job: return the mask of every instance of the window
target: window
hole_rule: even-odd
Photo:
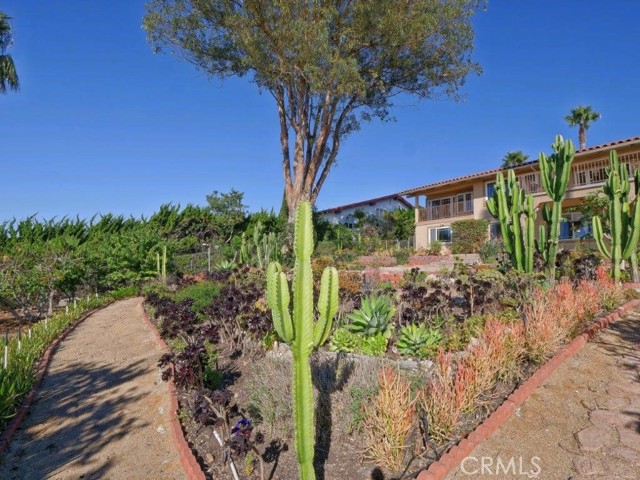
[[[471,191],[467,193],[459,194],[457,196],[457,210],[458,214],[469,212],[470,214],[473,210],[472,205],[472,196]]]
[[[586,219],[582,217],[577,217],[577,215],[572,215],[562,220],[560,227],[560,234],[559,239],[562,240],[579,239],[588,238],[592,232],[592,228],[590,223],[585,221]]]
[[[490,182],[486,184],[486,194],[487,198],[492,198],[495,191],[495,182]]]
[[[430,243],[434,241],[437,241],[445,243],[451,243],[451,227],[439,227],[437,228],[431,228],[429,236]]]
[[[446,218],[451,216],[451,198],[447,197],[447,198],[436,199],[429,202],[431,216],[430,219]]]

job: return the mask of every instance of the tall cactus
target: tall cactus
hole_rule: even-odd
[[[556,262],[560,232],[560,223],[562,219],[562,202],[565,196],[571,172],[571,166],[575,156],[575,146],[571,140],[564,140],[561,135],[557,135],[552,146],[554,152],[548,158],[542,151],[539,155],[540,176],[542,181],[543,188],[552,201],[552,208],[547,203],[543,208],[542,214],[547,226],[541,225],[537,247],[546,263],[549,282],[552,286],[555,282]]]
[[[637,248],[640,235],[640,211],[637,200],[632,207],[629,202],[630,184],[627,166],[619,163],[617,151],[610,151],[610,166],[607,170],[607,179],[603,188],[604,192],[609,198],[610,248],[604,243],[605,236],[603,231],[601,219],[597,216],[593,217],[593,231],[597,246],[601,253],[612,261],[612,276],[615,281],[620,281],[621,260],[631,260],[633,272],[633,282],[638,281],[637,262]],[[640,183],[640,171],[636,170],[635,177],[636,199]]]
[[[516,178],[513,170],[509,170],[506,185],[502,172],[497,174],[494,194],[487,202],[487,207],[491,215],[499,220],[505,250],[510,256],[513,267],[519,271],[529,273],[533,271],[535,233],[535,218],[536,214],[532,195],[525,195]],[[524,229],[523,231],[521,216],[525,215]]]
[[[333,319],[338,310],[338,273],[334,267],[326,267],[322,275],[317,307],[318,319],[314,322],[313,285],[313,277],[311,265],[311,257],[313,250],[312,210],[309,202],[301,202],[296,213],[294,246],[295,254],[295,265],[293,277],[293,320],[289,309],[290,297],[288,281],[279,263],[272,261],[267,270],[267,300],[272,313],[274,328],[281,339],[292,347],[293,361],[292,395],[295,424],[295,445],[301,480],[316,480],[313,464],[314,452],[314,414],[310,359],[312,351],[327,341]]]

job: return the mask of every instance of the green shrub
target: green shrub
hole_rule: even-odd
[[[452,253],[457,254],[465,254],[478,253],[482,245],[487,241],[488,229],[489,224],[487,220],[481,219],[478,220],[472,219],[470,220],[463,220],[452,222],[451,226],[452,232]]]
[[[127,287],[121,287],[111,292],[110,291],[110,295],[114,300],[118,300],[138,296],[138,288],[135,286],[129,286]]]
[[[202,313],[203,309],[210,305],[215,297],[219,294],[220,289],[220,285],[217,283],[209,281],[202,281],[188,286],[176,293],[176,301],[179,302],[189,298],[193,300],[192,310],[197,314]]]
[[[155,294],[161,297],[172,297],[172,292],[166,284],[162,282],[158,281],[152,281],[142,286],[142,296],[147,297],[153,294]]]
[[[404,248],[395,253],[395,257],[397,261],[398,265],[406,265],[408,262],[410,257],[413,253],[413,249]]]
[[[499,255],[502,249],[502,242],[494,240],[488,240],[481,245],[478,252],[483,263],[490,264],[497,263]]]
[[[428,256],[429,255],[434,256],[438,256],[441,254],[443,245],[442,242],[438,241],[439,240],[434,240],[429,244],[429,248],[426,251]]]

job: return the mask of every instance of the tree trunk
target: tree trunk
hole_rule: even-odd
[[[583,125],[579,125],[579,149],[582,150],[586,148],[586,129]]]
[[[53,290],[49,292],[48,303],[48,307],[47,314],[48,316],[52,316],[53,314],[53,305],[54,293],[55,293]]]

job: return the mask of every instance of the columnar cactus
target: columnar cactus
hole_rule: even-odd
[[[637,201],[631,206],[628,199],[630,188],[627,166],[619,163],[616,151],[611,151],[610,156],[610,166],[607,170],[607,178],[603,190],[609,199],[610,247],[605,244],[605,236],[603,231],[601,219],[597,216],[593,217],[593,231],[597,246],[601,253],[612,261],[612,276],[615,281],[620,281],[621,260],[632,260],[634,281],[638,281],[637,262],[637,247],[640,236],[640,209]],[[635,171],[636,197],[638,193],[640,178],[640,171]]]
[[[314,414],[310,359],[312,351],[326,342],[329,335],[333,319],[338,310],[338,274],[335,268],[327,267],[322,274],[319,297],[317,307],[318,319],[314,322],[313,283],[313,275],[311,265],[311,257],[313,250],[312,210],[309,202],[302,202],[296,213],[294,246],[295,252],[295,265],[293,277],[293,320],[289,309],[290,297],[288,281],[279,263],[272,261],[267,270],[267,300],[272,313],[274,327],[279,337],[292,347],[293,361],[292,398],[295,425],[295,445],[301,480],[316,480],[313,466],[314,450]]]
[[[502,172],[497,174],[493,197],[487,200],[487,207],[491,215],[499,220],[505,251],[510,255],[512,264],[516,270],[524,272],[533,272],[535,213],[532,195],[525,195],[516,178],[513,170],[509,170],[506,185]],[[521,218],[525,214],[524,232],[523,232]]]
[[[549,282],[552,286],[555,282],[556,261],[560,232],[560,223],[562,219],[562,202],[565,196],[571,172],[571,168],[575,155],[575,147],[571,140],[564,140],[561,135],[557,135],[552,146],[554,153],[548,157],[542,152],[539,156],[540,176],[545,191],[552,201],[552,208],[547,204],[543,207],[542,216],[548,227],[540,226],[540,231],[537,248],[545,261],[547,268]]]

